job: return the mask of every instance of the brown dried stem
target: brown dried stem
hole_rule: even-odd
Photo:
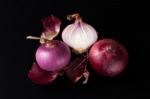
[[[70,15],[67,16],[67,20],[71,21],[71,20],[75,19],[76,20],[81,18],[79,14],[77,13]]]

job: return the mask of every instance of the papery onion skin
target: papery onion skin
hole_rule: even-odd
[[[42,70],[38,65],[39,64],[33,63],[33,65],[28,73],[28,78],[33,82],[37,84],[46,84],[53,83],[53,82],[56,78],[57,77],[57,73],[56,72],[46,71]]]
[[[64,68],[64,70],[67,75],[71,81],[72,82],[76,82],[76,80],[77,78],[82,76],[85,70],[87,65],[86,62],[86,58],[82,56],[83,57],[79,57],[75,59]]]
[[[41,35],[41,38],[47,39],[47,40],[51,40],[57,36],[60,31],[61,20],[57,17],[53,15],[50,15],[50,16],[43,18],[42,21],[43,29],[44,29]],[[39,42],[43,43],[43,41],[42,40],[44,39],[41,39],[41,41]]]
[[[46,17],[41,20],[42,22],[42,26],[43,24],[44,31],[54,32],[58,33],[60,30],[61,20],[57,17],[53,15],[49,15],[51,16]]]
[[[118,42],[114,40],[110,39],[102,39],[104,40],[100,40],[94,44],[90,50],[89,55],[89,60],[91,64],[91,65],[96,72],[105,76],[112,77],[119,75],[125,68],[127,66],[128,58],[128,54],[125,48]]]
[[[36,54],[36,60],[38,64],[40,67],[41,68],[44,70],[49,71],[58,71],[66,66],[70,60],[71,56],[71,53],[69,48],[64,42],[58,40],[54,40],[53,39],[54,47],[52,43],[52,46],[48,46],[50,45],[46,43],[46,44],[39,45],[41,46],[37,49]]]
[[[82,53],[86,51],[95,41],[96,43],[96,41],[98,37],[98,35],[95,29],[90,25],[86,23],[82,22],[82,20],[80,19],[76,19],[75,23],[69,25],[64,29],[62,33],[62,37],[63,41],[76,51],[80,53]]]

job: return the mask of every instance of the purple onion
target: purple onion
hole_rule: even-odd
[[[58,71],[66,66],[69,62],[71,57],[71,53],[69,48],[66,44],[61,41],[57,40],[53,40],[51,43],[47,43],[40,45],[41,46],[37,49],[36,54],[36,60],[40,68],[47,71]]]
[[[123,72],[123,71],[127,65],[128,61],[128,54],[126,50],[123,45],[122,45],[118,42],[116,40],[110,39],[104,39],[97,41],[91,48],[89,52],[89,62],[90,62],[92,67],[96,72],[105,76],[112,77],[116,76]]]

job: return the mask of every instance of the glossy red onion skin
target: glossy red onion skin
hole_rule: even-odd
[[[42,70],[36,63],[33,63],[33,65],[29,72],[28,73],[28,78],[33,82],[37,84],[46,84],[53,83],[53,82],[56,78],[57,77],[57,73],[56,72],[46,71]]]
[[[66,44],[61,41],[57,40],[53,40],[53,43],[57,44],[53,46],[47,46],[47,44],[45,44],[39,45],[41,46],[37,49],[36,54],[36,60],[40,68],[44,69],[42,70],[51,71],[57,71],[61,69],[67,65],[70,60],[71,56],[71,53],[69,48]]]
[[[126,50],[121,44],[114,40],[110,39],[102,39],[104,40],[100,40],[95,43],[90,50],[89,55],[89,60],[91,64],[91,65],[96,72],[105,76],[111,77],[119,75],[125,68],[127,66],[128,58],[128,54]]]

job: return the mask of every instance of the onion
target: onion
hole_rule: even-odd
[[[86,23],[84,23],[79,15],[80,14],[72,14],[74,15],[69,15],[68,17],[69,21],[70,19],[75,18],[75,22],[74,23],[69,25],[64,29],[62,33],[62,37],[63,41],[76,51],[77,53],[82,54],[84,52],[86,52],[89,47],[97,40],[98,36],[96,30],[90,25]]]
[[[36,52],[36,60],[40,68],[44,69],[42,70],[51,71],[58,71],[67,65],[70,60],[71,56],[71,53],[69,48],[66,44],[61,41],[57,40],[54,40],[49,43],[47,43],[40,45]]]
[[[57,40],[53,40],[58,34],[60,30],[61,21],[56,17],[52,15],[47,17],[46,17],[42,19],[43,29],[43,33],[42,31],[41,37],[31,36],[27,36],[27,40],[28,39],[40,40],[41,45],[39,47],[36,52],[35,58],[36,57],[37,64],[34,63],[31,69],[28,74],[29,79],[31,79],[34,83],[43,84],[47,84],[53,82],[57,76],[57,74],[59,75],[63,68],[68,64],[71,57],[71,53],[69,48],[64,42]]]
[[[125,68],[127,64],[128,59],[128,55],[126,50],[121,44],[114,40],[110,39],[102,39],[104,40],[100,40],[94,44],[90,50],[89,55],[89,60],[91,64],[91,65],[96,72],[103,75],[112,77],[115,76],[119,75]]]

